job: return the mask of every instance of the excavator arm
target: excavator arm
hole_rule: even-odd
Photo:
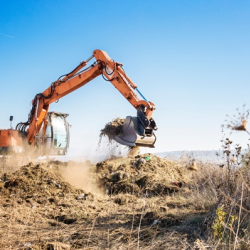
[[[44,137],[47,123],[46,118],[49,109],[49,105],[79,88],[83,86],[98,76],[102,75],[104,79],[112,83],[117,89],[131,104],[137,111],[137,117],[127,117],[123,129],[123,135],[113,138],[118,142],[125,145],[132,146],[139,145],[153,147],[155,141],[155,137],[152,131],[157,129],[156,125],[152,117],[155,106],[152,102],[147,101],[145,97],[140,93],[136,86],[125,73],[121,63],[115,62],[111,59],[105,51],[95,50],[89,59],[80,63],[72,72],[62,76],[43,92],[36,95],[32,102],[32,108],[29,115],[28,121],[25,123],[19,123],[16,128],[17,129],[22,132],[27,132],[27,139],[30,144],[34,144],[43,124],[43,128],[42,134]],[[87,68],[85,67],[93,57],[97,60]],[[142,143],[143,140],[147,141],[147,137],[153,137],[146,144]],[[139,98],[135,91],[136,91],[141,95],[142,99]],[[136,141],[140,142],[136,144]]]

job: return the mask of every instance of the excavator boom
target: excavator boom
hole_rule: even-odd
[[[129,146],[135,146],[137,145],[149,147],[153,147],[156,139],[153,130],[157,129],[156,125],[152,117],[155,106],[152,102],[147,101],[135,85],[126,74],[122,67],[122,64],[112,60],[105,51],[99,50],[95,50],[90,58],[82,62],[73,70],[69,73],[60,77],[57,81],[53,82],[50,87],[41,93],[38,93],[32,101],[32,108],[29,114],[28,121],[24,123],[22,122],[17,125],[16,128],[20,133],[22,137],[26,137],[28,143],[32,145],[46,144],[48,136],[47,132],[47,128],[50,118],[49,105],[54,102],[83,86],[98,76],[102,75],[105,80],[111,82],[115,87],[130,103],[137,111],[137,117],[127,117],[121,133],[113,138],[119,143]],[[95,57],[95,61],[88,67],[86,67],[89,61]],[[0,134],[0,148],[1,146],[1,132]],[[138,98],[137,92],[140,96]]]

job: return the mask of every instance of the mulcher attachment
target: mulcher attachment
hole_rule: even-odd
[[[123,145],[134,147],[137,146],[154,148],[155,140],[156,142],[156,137],[153,131],[157,129],[156,125],[153,119],[148,119],[145,115],[143,111],[143,109],[139,108],[137,112],[137,117],[135,117],[127,116],[124,124],[122,128],[122,133],[114,137],[114,140],[119,143]]]

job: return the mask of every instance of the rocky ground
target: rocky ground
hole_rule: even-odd
[[[114,158],[97,164],[50,161],[42,164],[29,164],[18,168],[14,166],[6,171],[2,171],[0,179],[0,249],[89,249],[214,249],[208,244],[209,234],[209,219],[216,201],[213,191],[207,178],[213,166],[198,164],[195,168],[187,163],[175,162],[149,154],[132,156],[125,158]]]

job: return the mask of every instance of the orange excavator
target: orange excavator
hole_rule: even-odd
[[[67,114],[56,112],[49,112],[49,105],[79,88],[83,86],[95,78],[101,75],[107,81],[111,82],[115,87],[134,107],[137,111],[137,117],[127,116],[122,129],[122,133],[113,137],[114,140],[123,145],[132,147],[137,146],[154,147],[156,139],[154,132],[157,128],[156,124],[152,116],[155,106],[152,102],[146,100],[137,87],[126,74],[121,64],[112,60],[105,51],[99,50],[95,50],[90,58],[82,62],[73,70],[69,73],[62,76],[57,80],[52,83],[50,87],[43,92],[36,95],[32,102],[32,107],[28,117],[28,121],[19,123],[15,128],[0,130],[0,154],[4,154],[7,152],[22,152],[27,146],[31,146],[42,155],[49,154],[49,155],[66,154],[69,146],[69,126],[66,118]],[[84,67],[95,57],[95,61],[88,68]],[[13,117],[11,115],[10,120],[12,124]]]

